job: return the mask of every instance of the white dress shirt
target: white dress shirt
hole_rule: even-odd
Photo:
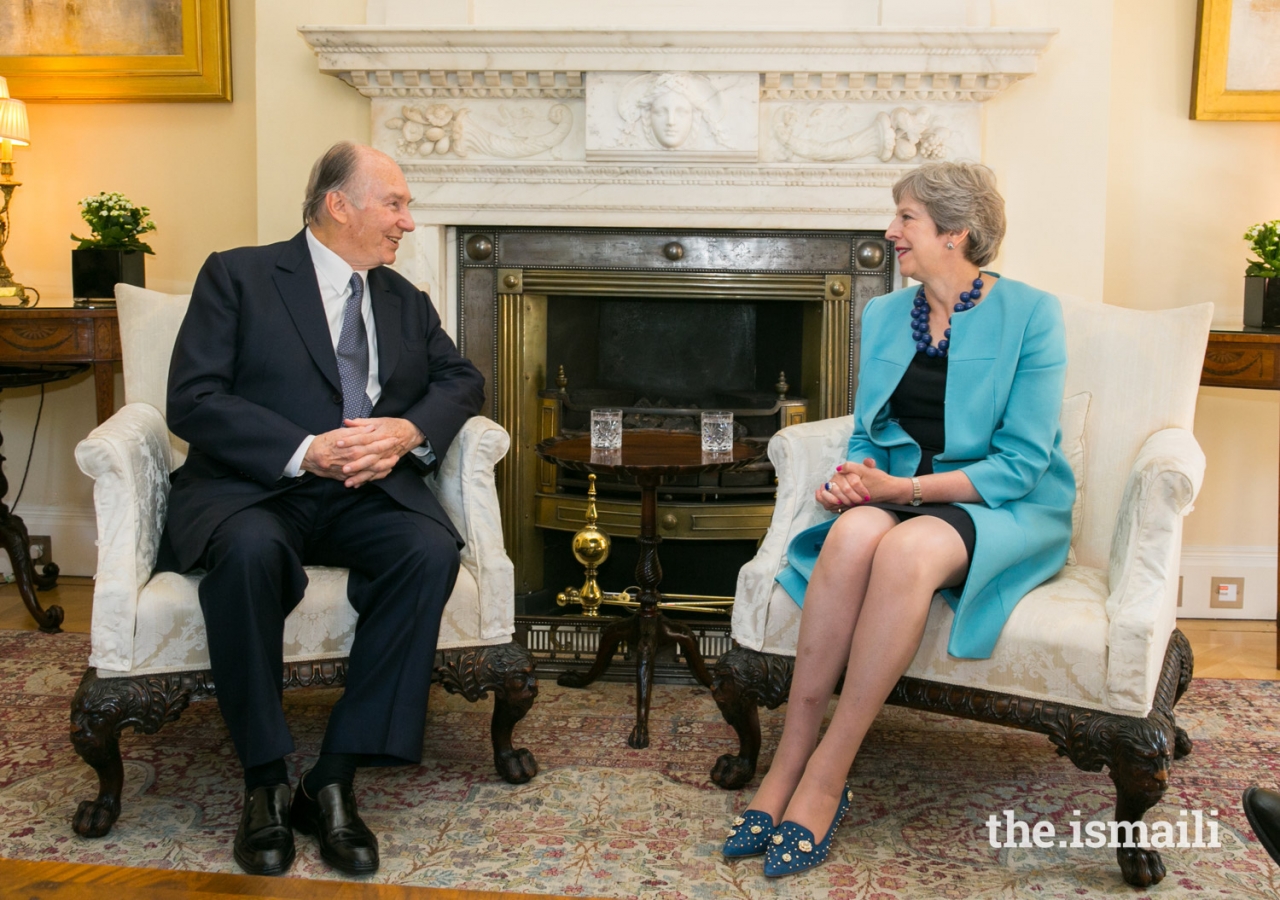
[[[363,285],[361,313],[365,326],[368,344],[369,371],[366,392],[372,405],[376,405],[381,395],[378,354],[377,335],[368,285],[367,271],[356,271],[348,263],[318,240],[308,226],[305,234],[314,267],[334,350],[336,355],[345,315],[346,304],[351,294],[350,282],[352,274],[358,275]],[[298,477],[301,473],[301,465],[315,436],[311,434],[302,441],[282,473],[287,477]],[[429,464],[434,456],[428,443],[411,451]]]

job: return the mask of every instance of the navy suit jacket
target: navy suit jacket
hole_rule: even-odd
[[[287,242],[211,254],[200,271],[171,359],[166,414],[170,430],[191,445],[187,462],[173,473],[166,536],[177,572],[196,566],[214,529],[232,514],[299,484],[281,475],[306,435],[324,433],[342,425],[342,394],[335,353],[304,231]],[[443,328],[429,297],[391,269],[381,266],[368,272],[368,288],[375,322],[382,393],[371,416],[404,418],[416,424],[440,460],[467,419],[479,412],[483,400],[484,378],[459,352]],[[389,475],[355,490],[383,490],[402,506],[438,520],[462,543],[448,517],[422,478],[427,467],[415,456],[407,453]]]

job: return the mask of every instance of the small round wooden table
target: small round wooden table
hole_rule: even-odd
[[[637,684],[636,723],[627,742],[631,748],[642,749],[649,745],[648,722],[655,655],[662,647],[674,643],[683,650],[692,673],[706,687],[712,682],[694,635],[687,626],[667,618],[658,608],[662,575],[657,549],[661,539],[657,532],[657,490],[664,477],[704,473],[735,468],[757,460],[764,451],[736,441],[731,450],[721,454],[703,454],[700,435],[678,432],[625,430],[620,451],[592,450],[589,437],[557,438],[541,442],[535,449],[540,458],[583,473],[633,475],[641,489],[640,553],[635,573],[639,589],[639,611],[604,628],[596,657],[588,672],[563,672],[557,680],[561,686],[584,687],[597,680],[608,668],[618,645],[625,640],[633,648],[636,660]]]

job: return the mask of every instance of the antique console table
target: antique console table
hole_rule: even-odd
[[[1239,329],[1215,329],[1210,332],[1200,384],[1204,386],[1214,386],[1268,390],[1280,390],[1280,331],[1245,326]],[[1277,620],[1280,624],[1280,559],[1278,559],[1277,580]],[[1280,629],[1278,629],[1276,666],[1280,669]]]
[[[122,359],[115,308],[45,307],[0,309],[0,389],[41,384],[61,379],[93,367],[98,425],[114,412],[114,364]],[[0,501],[0,540],[9,556],[22,600],[42,632],[59,633],[64,610],[57,606],[42,609],[35,595],[35,589],[47,590],[56,584],[57,566],[46,565],[41,576],[34,574],[29,554],[28,534],[24,523]],[[0,469],[0,498],[8,491],[8,482]]]
[[[584,687],[599,678],[609,668],[618,645],[625,640],[635,652],[637,680],[636,723],[628,739],[628,745],[638,750],[649,746],[648,719],[655,656],[662,647],[674,643],[681,648],[696,679],[709,688],[711,681],[696,638],[688,627],[665,616],[658,607],[661,597],[657,587],[663,578],[657,548],[662,539],[657,532],[657,489],[664,477],[719,471],[745,465],[759,458],[763,451],[735,441],[730,451],[722,454],[703,454],[699,434],[636,430],[625,431],[620,451],[592,451],[589,437],[556,438],[541,442],[535,449],[539,457],[579,472],[633,476],[641,489],[640,553],[635,572],[639,588],[639,612],[610,624],[602,633],[595,661],[587,672],[563,672],[557,680],[561,686]]]

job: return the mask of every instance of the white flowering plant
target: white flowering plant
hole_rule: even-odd
[[[1245,232],[1244,239],[1251,242],[1251,250],[1258,258],[1248,260],[1249,264],[1245,276],[1256,276],[1272,278],[1280,278],[1280,219],[1254,225]]]
[[[116,249],[154,254],[153,249],[138,237],[157,228],[149,219],[150,209],[144,206],[136,206],[122,194],[101,192],[97,195],[80,200],[81,215],[91,228],[92,234],[87,239],[71,234],[71,239],[80,242],[76,249]]]

